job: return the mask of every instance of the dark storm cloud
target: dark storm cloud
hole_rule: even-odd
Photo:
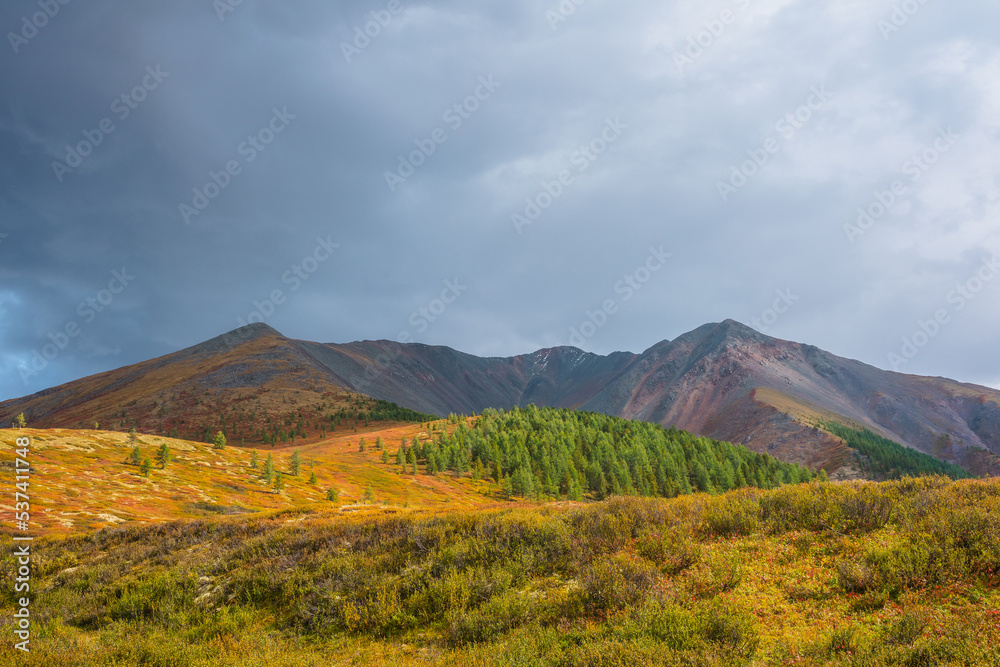
[[[640,350],[709,321],[732,318],[886,368],[902,354],[900,370],[999,384],[997,287],[987,269],[997,244],[1000,51],[995,37],[998,9],[989,2],[943,4],[875,2],[806,3],[783,0],[696,2],[309,2],[36,2],[8,2],[0,12],[5,48],[0,80],[0,397],[15,397],[87,374],[159,355],[222,333],[259,312],[288,336],[331,342],[401,335],[485,355],[515,354],[570,341],[585,321],[601,321],[582,346],[593,351]],[[890,204],[858,234],[859,210],[879,212],[879,197]],[[462,287],[443,313],[434,302],[450,284]],[[96,146],[76,164],[65,147]],[[934,142],[950,128],[955,140],[944,150]],[[535,218],[519,232],[512,216]],[[653,251],[672,255],[662,263],[649,262]],[[947,322],[930,325],[943,309]]]

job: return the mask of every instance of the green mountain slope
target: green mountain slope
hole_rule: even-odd
[[[848,446],[856,450],[863,456],[862,468],[868,477],[878,480],[897,479],[908,476],[914,477],[924,475],[944,475],[954,479],[961,479],[973,477],[965,469],[923,453],[907,448],[896,442],[878,435],[867,429],[856,429],[834,422],[821,422],[821,428],[843,439]]]

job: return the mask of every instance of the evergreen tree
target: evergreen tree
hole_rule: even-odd
[[[127,462],[133,465],[141,465],[142,459],[142,455],[139,447],[135,446],[132,450],[128,459]]]
[[[212,440],[213,449],[222,450],[226,448],[227,442],[225,434],[221,431],[218,431]]]
[[[387,452],[383,449],[380,457],[383,464],[388,464],[389,460],[389,457]]]
[[[140,467],[140,471],[143,476],[148,477],[151,467],[151,463],[149,457],[144,457],[141,463]]]
[[[366,488],[364,496],[364,501],[371,504],[374,500],[374,495],[372,487],[370,483],[369,483]]]
[[[363,437],[359,439],[358,451],[361,452],[365,452],[366,450],[366,443],[364,437]]]
[[[699,492],[710,492],[714,490],[711,483],[708,471],[704,464],[699,460],[694,463],[692,470],[692,479]]]
[[[14,422],[15,426],[19,429],[22,429],[26,427],[26,420],[25,416],[23,412],[21,412],[15,417]]]
[[[130,447],[134,447],[136,445],[137,435],[136,429],[134,427],[130,429],[128,436],[128,442]]]
[[[329,501],[333,502],[337,502],[339,499],[339,492],[335,487],[330,487],[327,491],[326,497]]]
[[[508,479],[511,485],[513,495],[525,497],[531,492],[533,485],[531,481],[526,478],[531,475],[523,465],[516,469]]]
[[[285,483],[284,482],[283,475],[280,471],[275,474],[275,479],[274,484],[275,492],[280,494],[284,487]]]
[[[172,455],[168,445],[164,442],[157,451],[156,456],[156,461],[161,469],[165,469],[166,465],[170,462]]]
[[[264,470],[264,478],[269,486],[270,485],[274,474],[274,465],[273,456],[269,453],[265,463]]]
[[[301,462],[301,457],[299,452],[296,448],[290,458],[289,465],[290,472],[293,476],[297,476],[300,474]]]
[[[317,484],[317,478],[315,472],[315,470],[312,470],[311,473],[309,480],[309,483],[313,485]]]
[[[251,455],[250,466],[251,468],[256,469],[258,465],[258,454],[257,450],[253,450]]]

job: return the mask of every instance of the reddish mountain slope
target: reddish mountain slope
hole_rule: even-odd
[[[822,351],[816,347],[769,338],[732,320],[706,325],[671,342],[655,345],[582,408],[671,425],[721,439],[734,440],[784,459],[817,465],[842,459],[836,439],[809,427],[820,419],[832,418],[863,426],[913,448],[959,464],[978,472],[997,472],[996,457],[987,456],[982,449],[1000,455],[1000,391],[939,378],[927,378],[891,373]]]
[[[316,362],[300,346],[267,325],[254,324],[166,356],[77,380],[19,399],[0,403],[0,424],[9,424],[15,415],[24,411],[31,426],[39,428],[93,428],[96,422],[104,430],[126,431],[135,426],[139,431],[203,441],[207,433],[223,430],[232,442],[263,443],[263,431],[284,431],[289,435],[300,423],[299,438],[313,441],[336,429],[322,417],[343,409],[353,412],[365,409],[371,401],[345,389],[345,384]],[[357,426],[356,421],[346,420],[344,426]]]
[[[905,445],[961,465],[977,473],[1000,474],[1000,391],[939,378],[928,378],[891,373],[805,345],[767,337],[734,321],[705,325],[672,341],[663,341],[641,354],[617,353],[603,357],[565,346],[509,358],[480,358],[443,347],[372,340],[340,345],[290,340],[265,325],[253,325],[168,356],[83,379],[24,398],[0,403],[0,425],[24,410],[35,426],[76,428],[98,420],[115,429],[135,424],[166,433],[176,427],[184,437],[224,419],[245,425],[236,429],[252,437],[266,415],[305,420],[307,427],[326,428],[317,420],[338,405],[358,405],[356,392],[432,414],[465,413],[530,404],[585,409],[682,428],[711,437],[739,442],[782,459],[834,470],[851,464],[850,451],[837,439],[813,427],[820,419],[831,419],[866,427]]]

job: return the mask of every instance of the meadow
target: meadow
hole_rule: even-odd
[[[131,523],[78,534],[54,533],[35,541],[35,633],[30,654],[16,653],[6,641],[0,649],[0,664],[37,665],[469,665],[473,666],[816,665],[997,665],[1000,657],[1000,480],[958,480],[927,476],[884,482],[805,482],[772,489],[742,488],[715,495],[700,493],[670,499],[614,496],[600,502],[499,503],[477,509],[412,508],[372,503],[345,512],[317,502],[242,516],[216,516],[143,524]],[[3,634],[11,636],[12,592],[4,591]],[[12,579],[12,560],[4,559],[5,581]]]

